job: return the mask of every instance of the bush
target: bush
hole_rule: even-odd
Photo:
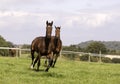
[[[99,61],[99,57],[97,56],[91,56],[90,59],[91,62],[98,62]]]
[[[81,56],[80,55],[80,60],[83,61],[89,61],[89,54],[85,54]],[[97,56],[90,56],[90,61],[93,62],[98,62],[99,61],[99,57]]]
[[[0,55],[3,56],[8,56],[9,55],[9,51],[7,50],[5,50],[1,49],[0,51]]]
[[[66,54],[62,56],[66,59],[73,60],[80,60],[79,57],[79,55],[77,54]]]
[[[99,56],[90,56],[90,61],[93,62],[99,62],[100,60]],[[80,56],[80,60],[83,61],[88,61],[89,59],[89,55],[87,54]],[[106,57],[102,57],[101,60],[102,62],[107,63],[111,63],[112,61],[110,58]]]
[[[112,61],[114,63],[120,63],[120,58],[113,58]]]
[[[75,54],[65,54],[64,57],[70,60],[74,60],[75,56]]]
[[[80,60],[83,61],[88,61],[89,57],[89,55],[87,54],[83,54],[85,55],[80,56]]]
[[[111,63],[112,61],[110,58],[106,57],[102,57],[102,62],[107,63]]]
[[[89,54],[85,54],[81,56],[80,56],[76,54],[66,54],[62,57],[64,57],[70,60],[78,60],[85,61],[89,61]],[[114,58],[111,60],[110,58],[106,57],[101,57],[101,62],[108,63],[120,63],[120,58]],[[99,62],[100,61],[100,57],[98,56],[90,56],[90,61],[93,62]]]

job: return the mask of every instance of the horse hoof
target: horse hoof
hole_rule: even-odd
[[[46,69],[45,72],[48,72]]]
[[[45,72],[48,72],[48,69],[46,69]]]
[[[54,68],[54,66],[51,67]]]
[[[32,64],[30,68],[33,69],[33,65]]]
[[[40,69],[36,69],[37,73],[39,70]]]

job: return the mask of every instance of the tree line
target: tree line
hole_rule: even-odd
[[[114,41],[116,42],[113,41],[109,42],[102,41],[104,42],[100,41],[86,41],[88,42],[83,42],[79,44],[75,45],[65,46],[63,46],[63,50],[75,51],[80,52],[86,52],[95,53],[99,53],[101,51],[102,54],[109,54],[120,55],[120,49],[119,45],[120,47],[120,42],[116,41],[118,42]]]
[[[109,54],[120,55],[120,42],[118,41],[85,41],[87,42],[82,42],[78,44],[75,44],[67,46],[63,46],[63,50],[69,51],[84,52],[99,53],[101,51],[102,54]],[[0,47],[15,47],[16,45],[11,42],[6,40],[0,35]],[[0,55],[5,56],[9,54],[8,50],[0,50]],[[30,49],[30,44],[23,44],[21,48],[25,48],[26,50],[26,48]],[[24,53],[26,53],[25,51]]]

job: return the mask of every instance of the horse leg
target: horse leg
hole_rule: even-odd
[[[51,57],[48,57],[49,64],[48,65],[45,71],[48,72],[49,68],[51,67],[53,62],[53,58],[52,55],[48,55]]]
[[[33,64],[33,69],[34,67],[37,62],[39,58],[39,56],[37,56]]]
[[[37,71],[39,71],[40,61],[40,57],[38,60],[37,67]]]
[[[37,57],[38,57],[37,60],[38,60],[37,67],[37,71],[39,71],[40,61],[41,61],[41,57],[40,52]]]
[[[55,65],[58,58],[59,54],[56,54],[56,57],[55,55],[52,67],[54,68]]]
[[[48,59],[49,63],[45,71],[48,72],[48,71],[52,64],[52,60],[50,58]]]
[[[31,65],[31,69],[33,69],[33,65],[34,59],[34,52],[35,51],[31,50],[32,61]]]

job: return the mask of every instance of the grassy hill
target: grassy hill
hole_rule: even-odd
[[[120,64],[98,63],[93,63],[77,61],[73,61],[67,60],[60,58],[59,59],[57,63],[55,68],[50,68],[49,72],[44,72],[45,67],[43,67],[43,63],[44,59],[42,59],[41,68],[40,66],[40,71],[36,72],[35,70],[31,70],[29,67],[31,62],[31,60],[28,56],[22,55],[23,56],[19,58],[5,57],[0,57],[0,84],[119,84],[120,82]]]
[[[105,45],[107,49],[114,50],[120,50],[120,41],[99,41],[101,42]],[[95,41],[91,40],[90,41],[82,42],[77,45],[82,48],[88,47],[87,46],[91,43]]]

